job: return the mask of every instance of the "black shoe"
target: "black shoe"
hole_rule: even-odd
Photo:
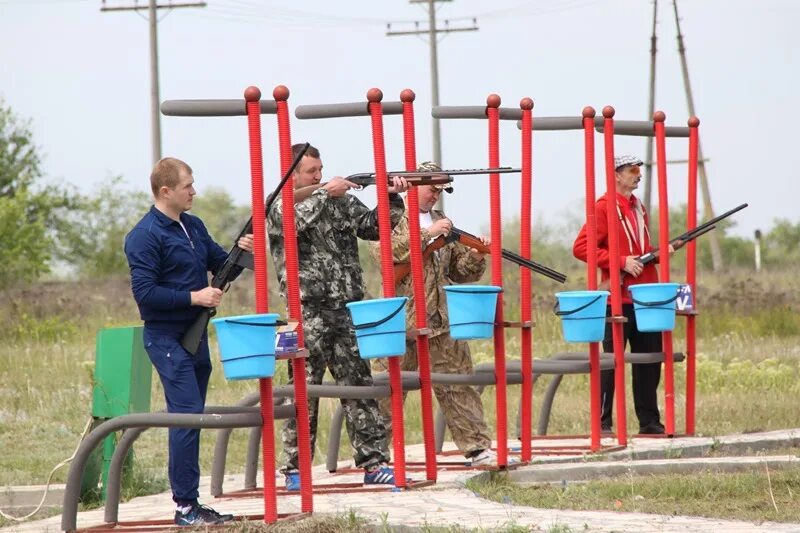
[[[613,430],[611,425],[609,424],[602,424],[601,427],[601,434],[612,434],[613,436]]]
[[[230,514],[220,514],[210,507],[205,505],[193,505],[186,513],[176,510],[174,520],[175,524],[181,526],[218,525],[223,524],[235,518]]]
[[[639,434],[665,434],[665,427],[661,424],[657,422],[653,422],[655,423],[650,423],[644,426],[640,427]]]

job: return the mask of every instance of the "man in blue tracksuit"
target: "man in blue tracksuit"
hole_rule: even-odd
[[[125,238],[125,251],[130,269],[132,291],[144,323],[143,338],[146,350],[161,379],[168,413],[203,413],[211,367],[207,335],[203,337],[196,355],[189,353],[180,345],[180,339],[202,309],[219,306],[222,290],[208,286],[208,271],[216,272],[223,264],[227,256],[226,251],[213,241],[201,220],[189,214],[195,192],[191,167],[175,158],[164,158],[155,165],[150,178],[155,203]],[[198,502],[199,468],[199,429],[176,429],[169,429],[169,478],[176,506],[175,521],[177,525],[221,524],[233,518],[230,514],[223,515]],[[252,234],[238,241],[241,248],[252,252]]]

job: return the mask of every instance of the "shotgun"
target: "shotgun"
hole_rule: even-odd
[[[245,268],[253,268],[253,257],[251,253],[239,248],[238,243],[241,238],[252,232],[252,216],[240,232],[227,256],[226,260],[212,279],[211,286],[225,291],[236,276]],[[181,339],[181,346],[192,355],[196,354],[203,335],[206,331],[210,318],[216,314],[216,308],[203,308]],[[276,189],[270,194],[265,203],[265,213],[269,213],[269,209],[303,157],[311,144],[305,143]]]
[[[471,169],[462,169],[435,171],[395,171],[386,173],[391,184],[391,178],[396,176],[405,178],[411,186],[415,186],[452,183],[452,176],[461,175],[516,173],[520,172],[520,168],[502,167],[495,168]],[[375,173],[356,173],[343,178],[357,185],[356,190],[360,190],[367,186],[375,184]],[[295,189],[295,202],[303,201],[326,183],[320,183]]]
[[[709,220],[669,241],[669,243],[676,252],[687,243],[716,228],[716,224],[724,219],[749,206],[746,202],[720,215]],[[650,251],[636,258],[643,266],[653,262],[660,256],[660,250],[656,247]],[[600,284],[599,289],[604,290],[608,290],[609,284],[609,279]],[[621,284],[623,279],[628,273],[623,270],[620,276]]]
[[[460,229],[453,227],[448,237],[440,236],[433,240],[423,251],[423,261],[429,257],[435,251],[452,242],[459,242],[464,245],[477,250],[478,252],[486,254],[491,252],[491,248],[487,246],[478,238]],[[545,276],[560,283],[565,283],[566,279],[565,275],[555,270],[525,258],[506,249],[502,249],[502,257],[507,260]],[[411,267],[410,262],[395,264],[394,276],[395,284],[401,281],[410,273]]]

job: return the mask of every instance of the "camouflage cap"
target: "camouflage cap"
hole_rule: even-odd
[[[442,169],[439,165],[435,163],[430,161],[425,161],[427,162],[420,163],[417,168],[417,171],[420,172],[430,171],[432,174],[441,173]],[[452,194],[453,190],[452,184],[436,184],[430,185],[439,190],[445,191]]]

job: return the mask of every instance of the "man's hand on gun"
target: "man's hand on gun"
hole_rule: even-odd
[[[644,265],[639,261],[637,256],[626,256],[624,265],[623,270],[633,277],[638,277],[641,273],[644,267]]]
[[[487,247],[491,246],[491,242],[489,238],[485,236],[478,236],[479,240]],[[481,252],[478,250],[474,248],[470,248],[470,252],[478,258],[483,258],[486,254]]]
[[[351,189],[358,189],[360,186],[338,175],[320,187],[328,191],[329,196],[334,197],[342,197]],[[391,184],[387,190],[391,193],[399,193],[407,191],[410,186],[405,178],[395,176],[391,178]]]
[[[441,236],[447,237],[452,229],[453,225],[452,221],[445,217],[434,222],[430,227],[426,228],[431,237],[435,238]]]
[[[253,234],[249,233],[240,238],[237,243],[238,247],[248,252],[253,252]]]
[[[345,195],[349,189],[357,188],[357,185],[347,180],[340,176],[336,176],[321,187],[328,192],[329,196],[336,198],[337,197],[341,197]]]
[[[217,307],[220,303],[223,294],[223,290],[209,286],[197,291],[193,291],[190,293],[191,297],[191,305],[210,308]]]
[[[408,190],[410,186],[406,179],[398,176],[391,177],[391,186],[389,186],[388,191],[390,193],[400,193],[404,192]]]

